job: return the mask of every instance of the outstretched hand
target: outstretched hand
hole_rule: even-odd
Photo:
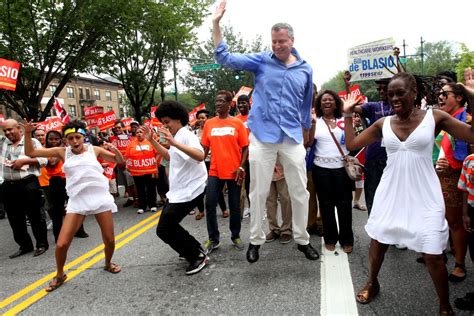
[[[218,23],[219,23],[223,16],[225,12],[226,2],[226,0],[222,0],[218,6],[217,6],[212,18],[213,22]]]
[[[347,98],[344,102],[343,111],[343,113],[353,113],[354,111],[354,107],[362,102],[363,98],[361,95],[357,96],[355,96],[351,94],[349,94]]]
[[[22,128],[24,129],[25,133],[31,134],[37,127],[37,123],[33,123],[32,121],[24,121],[26,122],[21,122],[19,123]]]
[[[464,70],[464,76],[465,86],[468,90],[472,91],[474,91],[474,69],[473,69],[470,67],[469,67]]]
[[[153,135],[153,133],[152,131],[148,126],[144,125],[142,126],[140,126],[139,129],[143,134],[146,139],[151,140]]]

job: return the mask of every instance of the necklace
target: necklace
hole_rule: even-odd
[[[401,122],[403,122],[408,121],[415,111],[415,109],[413,108],[408,116],[404,119],[402,119],[397,115],[398,120]]]
[[[324,120],[328,122],[334,122],[335,124],[336,120],[335,118],[325,118],[324,116],[322,117],[323,119]]]

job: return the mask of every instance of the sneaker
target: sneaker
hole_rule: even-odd
[[[150,210],[152,212],[157,212],[157,207],[151,207]]]
[[[137,214],[143,214],[145,211],[142,209],[138,209],[137,212]]]
[[[134,202],[134,200],[132,199],[128,199],[123,205],[123,207],[127,207],[132,205]]]
[[[245,209],[244,207],[243,218],[246,218],[250,216],[250,210],[247,206]]]
[[[203,254],[201,254],[199,258],[190,264],[186,269],[186,275],[190,275],[195,274],[199,272],[207,265],[209,261],[209,257]]]
[[[266,236],[266,242],[271,242],[280,237],[279,235],[272,231],[270,231]]]
[[[234,238],[236,239],[232,239],[233,247],[236,249],[240,251],[244,250],[244,246],[242,240],[239,238]]]
[[[194,216],[196,212],[194,209],[187,214],[192,216],[193,214]]]
[[[285,244],[289,243],[292,239],[292,236],[290,235],[285,234],[280,236],[280,242],[281,244]]]
[[[203,247],[207,252],[207,254],[209,254],[214,250],[220,247],[220,241],[213,241],[209,239],[204,243]]]
[[[48,220],[47,226],[47,230],[50,231],[53,229],[53,224],[51,219],[49,222]]]

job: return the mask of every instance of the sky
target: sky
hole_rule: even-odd
[[[293,26],[295,35],[294,46],[302,57],[314,68],[313,80],[319,87],[339,72],[347,68],[347,50],[352,47],[378,40],[392,37],[401,51],[404,38],[407,45],[406,54],[415,54],[415,48],[420,47],[420,38],[427,42],[435,42],[443,40],[465,43],[471,51],[474,51],[474,33],[471,21],[474,8],[474,0],[455,0],[450,2],[437,0],[426,1],[408,0],[387,1],[379,0],[360,0],[356,1],[338,0],[319,1],[303,0],[228,0],[226,10],[220,25],[232,25],[235,32],[241,33],[242,38],[247,41],[253,41],[257,35],[261,35],[264,45],[271,47],[270,29],[276,22],[287,22]],[[199,41],[205,42],[210,38],[211,16],[218,2],[209,8],[210,15],[197,32]]]

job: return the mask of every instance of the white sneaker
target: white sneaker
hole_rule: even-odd
[[[154,207],[150,208],[150,211],[153,212],[157,212],[157,207]]]
[[[51,219],[49,222],[48,220],[47,227],[48,232],[49,231],[53,229],[53,223]]]
[[[137,214],[143,214],[144,212],[144,210],[142,209],[138,209],[137,212]]]
[[[243,218],[246,218],[250,216],[250,210],[247,206],[246,208],[245,206],[243,214]]]
[[[395,247],[400,250],[406,250],[407,248],[405,245],[401,244],[395,244]]]

